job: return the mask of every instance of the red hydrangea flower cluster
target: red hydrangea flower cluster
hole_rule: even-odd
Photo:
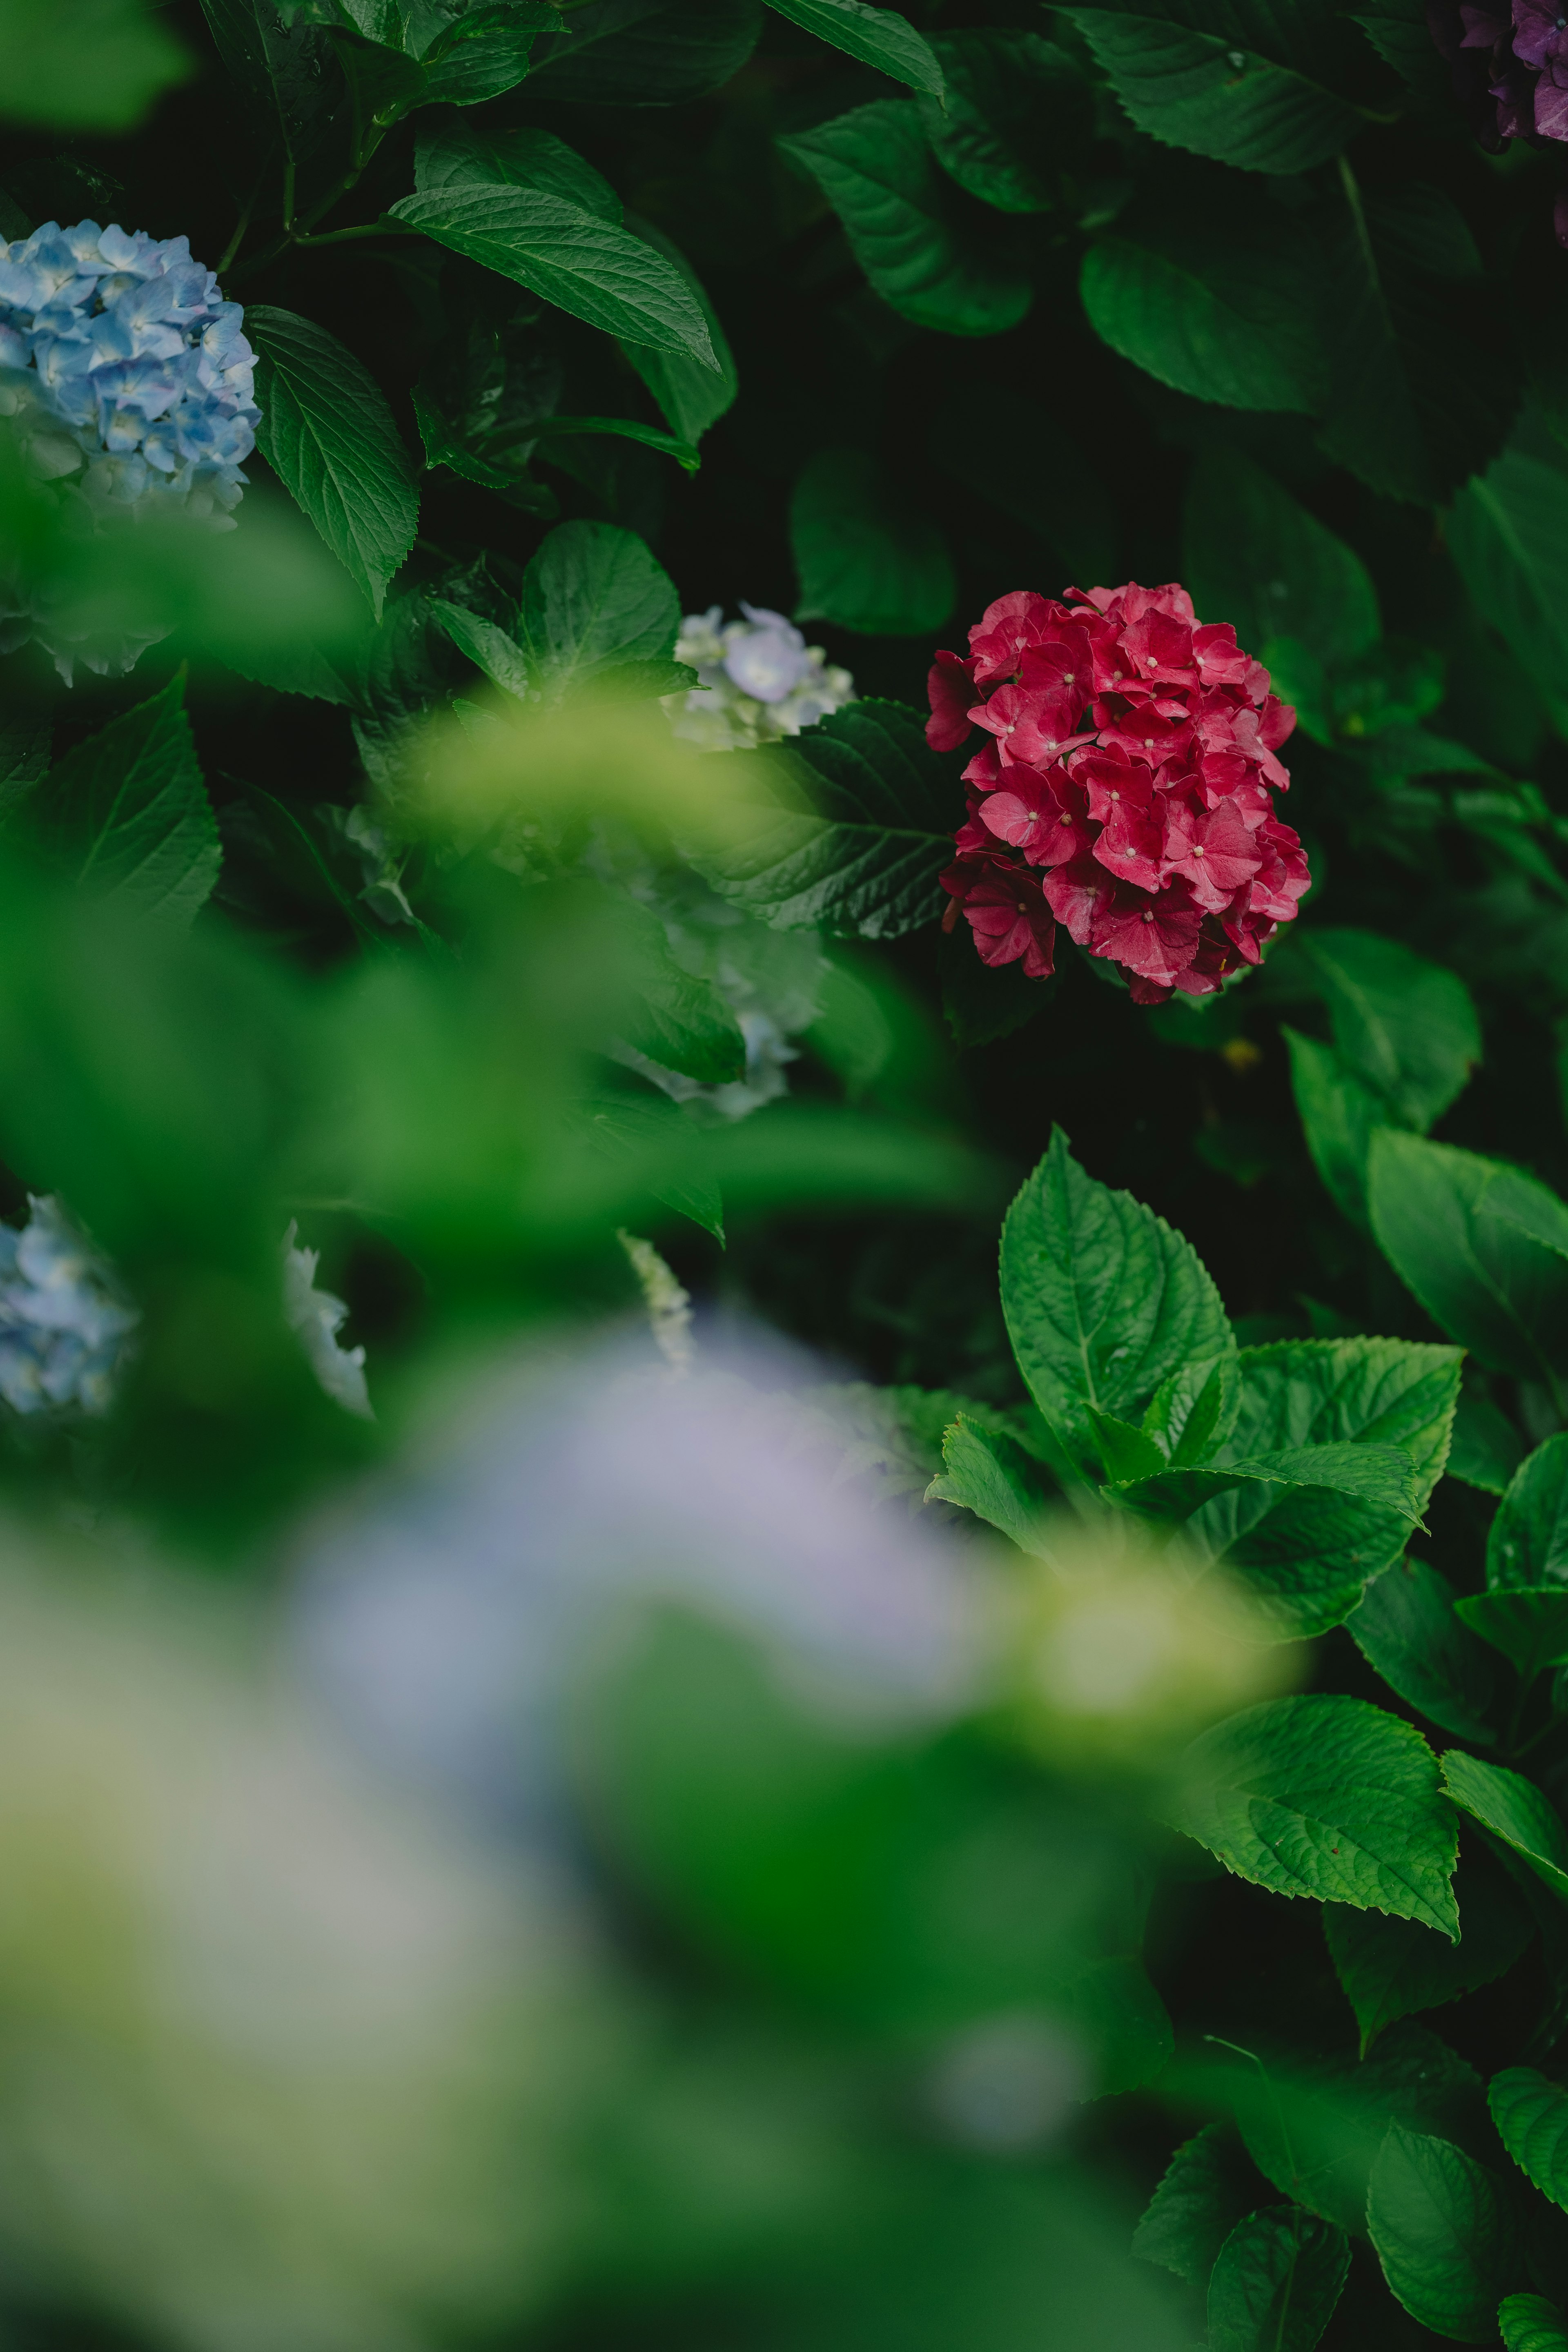
[[[1310,879],[1298,835],[1276,818],[1270,791],[1288,789],[1289,775],[1275,755],[1295,725],[1295,712],[1270,692],[1268,672],[1239,647],[1229,625],[1199,625],[1184,589],[1127,584],[1118,589],[1067,590],[1067,603],[1020,591],[996,600],[971,633],[968,656],[940,651],[929,677],[928,740],[938,751],[959,748],[978,726],[985,739],[964,771],[969,817],[955,837],[959,858],[940,878],[952,898],[944,929],[963,913],[985,963],[1021,961],[1027,977],[1050,975],[1058,919],[1079,946],[1126,969],[1136,1002],[1214,992],[1228,972],[1260,961],[1262,943],[1293,916]]]

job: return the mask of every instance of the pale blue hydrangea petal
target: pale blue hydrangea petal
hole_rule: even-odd
[[[95,1415],[108,1409],[128,1337],[141,1318],[117,1289],[110,1269],[70,1222],[55,1199],[32,1198],[28,1224],[20,1231],[0,1224],[0,1396],[17,1412],[31,1413],[51,1407],[75,1407]]]
[[[795,735],[854,698],[854,679],[847,670],[827,665],[822,647],[806,646],[799,631],[782,614],[742,603],[742,620],[723,625],[721,606],[684,617],[675,656],[696,669],[700,685],[689,692],[662,698],[677,736],[710,751],[746,749]]]

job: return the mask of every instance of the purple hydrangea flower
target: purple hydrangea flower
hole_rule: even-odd
[[[1428,25],[1436,45],[1451,66],[1455,89],[1484,146],[1496,153],[1510,140],[1522,139],[1534,145],[1568,142],[1568,0],[1427,0]],[[1560,242],[1568,243],[1568,215],[1560,200],[1553,215]]]

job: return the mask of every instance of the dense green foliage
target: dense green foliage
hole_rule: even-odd
[[[133,1339],[104,1413],[0,1408],[8,1524],[114,1618],[156,1553],[288,1622],[299,1531],[424,1460],[437,1408],[521,1349],[552,1367],[649,1307],[678,1362],[692,1292],[698,1359],[745,1318],[822,1351],[799,1400],[826,1488],[919,1551],[931,1533],[980,1632],[941,1699],[858,1719],[773,1666],[741,1608],[655,1608],[570,1691],[548,1849],[571,1852],[599,1938],[576,1986],[590,2023],[530,2025],[560,2080],[511,2098],[510,2024],[491,2035],[450,2176],[364,2172],[381,2112],[310,2140],[278,2083],[317,2063],[305,2024],[253,2114],[245,2074],[139,2076],[163,2011],[118,2011],[79,1954],[126,1951],[0,1810],[0,1879],[56,1891],[64,1941],[0,1935],[0,2315],[17,2344],[378,2352],[390,2342],[770,2352],[1385,2352],[1447,2341],[1568,2346],[1568,282],[1550,147],[1480,151],[1415,0],[0,0],[0,237],[87,219],[185,237],[245,309],[262,422],[235,530],[88,530],[0,444],[0,1209],[56,1195],[89,1236]],[[1053,980],[988,966],[940,924],[963,761],[925,742],[925,668],[999,594],[1181,580],[1204,621],[1229,621],[1299,713],[1285,756],[1314,888],[1257,972],[1149,1010],[1062,938]],[[681,616],[746,602],[795,614],[858,692],[789,740],[700,751],[679,737]],[[374,1408],[314,1308],[279,1311],[283,1234],[322,1254]],[[237,2116],[207,2251],[205,2112]],[[112,653],[65,684],[32,631]],[[106,2156],[156,2140],[142,2203]],[[314,2249],[342,2227],[353,2294]]]

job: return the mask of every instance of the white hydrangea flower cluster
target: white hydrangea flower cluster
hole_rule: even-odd
[[[0,1396],[17,1412],[28,1415],[55,1407],[77,1407],[92,1415],[107,1411],[127,1337],[141,1318],[118,1291],[111,1270],[70,1222],[56,1198],[29,1197],[29,1222],[21,1231],[0,1223]]]
[[[700,687],[662,699],[677,736],[710,751],[748,749],[795,735],[855,698],[851,673],[827,664],[823,647],[807,646],[799,630],[780,613],[742,603],[742,620],[724,625],[722,605],[684,618],[674,658],[697,668]]]
[[[132,507],[149,498],[174,500],[218,528],[227,528],[247,480],[241,467],[255,441],[254,352],[242,332],[243,308],[223,299],[216,276],[192,258],[185,236],[163,240],[85,220],[65,230],[49,221],[27,237],[0,247],[0,413],[12,418],[36,473],[51,479],[70,479],[94,505]]]
[[[298,1336],[305,1354],[324,1392],[345,1410],[363,1419],[374,1419],[366,1387],[364,1347],[344,1350],[335,1337],[350,1312],[344,1301],[314,1287],[320,1253],[297,1245],[297,1222],[291,1221],[282,1243],[283,1299],[285,1319]]]

